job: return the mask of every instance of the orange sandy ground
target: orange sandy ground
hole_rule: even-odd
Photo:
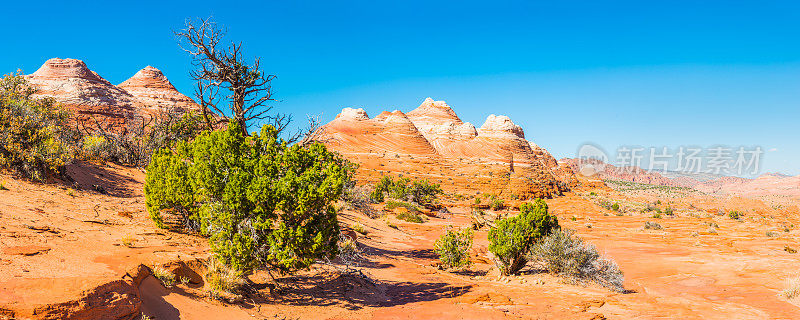
[[[799,250],[800,222],[794,214],[783,216],[757,202],[711,199],[702,195],[665,197],[598,190],[599,196],[622,201],[671,201],[678,209],[675,217],[654,218],[636,211],[619,216],[598,206],[587,190],[547,201],[563,227],[570,228],[616,261],[625,273],[627,293],[616,293],[600,287],[573,285],[557,277],[530,271],[521,276],[500,278],[487,257],[486,230],[476,231],[473,252],[474,265],[468,270],[454,274],[437,269],[432,247],[447,225],[469,226],[469,208],[463,203],[449,208],[453,213],[418,224],[396,220],[391,213],[376,220],[345,209],[339,217],[342,225],[362,224],[369,232],[358,239],[366,259],[359,268],[372,282],[354,276],[342,275],[335,266],[319,265],[306,272],[277,279],[285,291],[279,295],[270,294],[268,275],[259,273],[251,276],[261,296],[234,305],[208,299],[200,289],[179,285],[168,290],[150,276],[139,285],[143,313],[157,319],[549,319],[800,319],[800,303],[778,296],[786,279],[800,272],[799,256],[784,250],[786,246]],[[58,185],[39,185],[0,175],[7,190],[0,191],[0,309],[15,311],[22,317],[33,308],[75,299],[85,290],[122,276],[132,267],[208,257],[208,246],[203,238],[156,229],[147,216],[141,191],[144,175],[136,169],[83,164],[70,169],[81,190],[100,184],[108,194],[74,190]],[[736,204],[748,214],[741,222],[716,214],[688,214],[687,206],[701,207],[700,213]],[[644,230],[644,221],[659,222],[664,230]],[[718,223],[717,234],[708,233],[710,222]],[[764,232],[774,230],[779,235],[768,238]],[[399,226],[397,230],[388,226],[387,221]],[[783,232],[784,224],[795,228]]]

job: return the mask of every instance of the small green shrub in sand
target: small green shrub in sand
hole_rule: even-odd
[[[559,228],[557,218],[549,214],[547,205],[542,199],[537,199],[532,203],[523,203],[520,207],[520,215],[503,219],[496,221],[496,226],[489,230],[488,237],[490,242],[488,250],[493,254],[495,262],[503,275],[515,275],[526,265],[530,248],[540,239],[546,236],[555,229]]]
[[[455,269],[467,267],[471,264],[469,253],[473,242],[473,234],[472,229],[468,228],[457,231],[448,226],[442,236],[434,243],[434,252],[438,254],[442,269]]]

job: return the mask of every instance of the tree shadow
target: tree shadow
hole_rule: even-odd
[[[278,279],[278,283],[285,285],[285,290],[280,297],[279,303],[300,306],[341,306],[350,310],[356,310],[366,307],[389,307],[411,303],[436,300],[460,296],[470,291],[473,286],[455,286],[445,283],[386,282],[377,282],[357,273],[322,273],[308,276],[294,276]]]
[[[81,189],[94,191],[103,194],[107,194],[115,197],[128,198],[138,196],[141,192],[138,181],[133,177],[121,174],[116,172],[108,165],[97,164],[83,161],[78,161],[67,166],[65,174],[67,178],[73,185]]]
[[[380,248],[371,246],[364,244],[359,244],[362,248],[362,252],[367,255],[373,256],[396,257],[402,257],[414,259],[439,259],[435,252],[431,249],[423,249],[401,250],[393,250]]]

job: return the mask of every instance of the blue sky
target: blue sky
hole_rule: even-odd
[[[159,1],[117,2],[17,1],[4,4],[0,25],[5,32],[0,53],[0,71],[8,73],[20,68],[31,74],[49,57],[79,58],[112,83],[120,83],[148,64],[160,68],[181,91],[190,95],[193,86],[188,76],[190,58],[177,46],[171,31],[181,27],[185,18],[211,16],[229,28],[228,40],[244,42],[245,54],[262,57],[264,69],[279,76],[273,83],[279,111],[291,112],[301,121],[306,114],[321,114],[327,122],[343,107],[364,107],[372,117],[383,110],[412,110],[426,97],[447,101],[464,120],[480,126],[488,113],[506,114],[525,129],[527,137],[559,157],[574,156],[581,143],[592,142],[613,153],[621,145],[676,148],[680,146],[763,146],[762,170],[800,174],[800,9],[797,1],[538,1],[444,2],[422,1],[192,1],[163,3]]]

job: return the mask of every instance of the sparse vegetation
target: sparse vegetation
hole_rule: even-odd
[[[455,269],[467,267],[471,264],[469,253],[473,242],[473,234],[472,229],[468,228],[457,231],[448,226],[442,236],[434,243],[434,252],[438,254],[442,269]]]
[[[369,204],[372,203],[370,187],[365,185],[361,186],[356,185],[355,181],[348,181],[345,185],[345,187],[340,198],[350,209],[363,213],[369,217],[374,218],[378,216],[378,212]]]
[[[131,236],[126,236],[120,239],[123,246],[129,247],[129,248],[134,246],[135,244],[135,238],[134,238]]]
[[[737,211],[731,211],[728,213],[728,217],[733,220],[738,220],[742,218],[743,216],[741,212]]]
[[[387,197],[399,200],[413,202],[422,205],[426,205],[432,203],[438,195],[443,193],[439,184],[431,183],[427,180],[412,180],[408,178],[400,178],[396,180],[384,175],[379,182],[375,185],[374,189],[370,195],[370,199],[375,203],[381,203]]]
[[[186,112],[175,110],[168,110],[155,115],[139,116],[132,119],[127,119],[121,124],[106,124],[94,118],[92,122],[81,124],[84,136],[81,141],[80,156],[85,159],[110,161],[124,165],[139,167],[147,166],[153,154],[160,149],[172,147],[177,141],[187,141],[193,139],[202,131],[203,125],[201,117],[193,112]]]
[[[401,212],[397,214],[396,213],[396,218],[400,220],[401,220],[414,223],[423,223],[424,221],[423,217],[420,215],[414,212],[408,211],[404,211],[406,212]]]
[[[389,200],[386,204],[384,208],[387,210],[394,210],[397,208],[404,208],[409,212],[416,213],[420,211],[420,208],[415,205],[411,203],[401,201]]]
[[[648,221],[646,221],[644,225],[644,229],[655,230],[661,230],[663,229],[661,225],[657,223]]]
[[[8,190],[8,189],[5,185],[5,181],[1,181],[3,182],[0,182],[0,191],[4,190]]]
[[[489,202],[489,208],[492,210],[496,211],[505,208],[505,204],[504,201],[494,194],[493,194],[488,197]]]
[[[366,235],[368,232],[364,226],[358,223],[351,225],[351,227],[352,229],[357,232],[363,235]]]
[[[360,249],[356,240],[345,235],[341,234],[339,240],[337,244],[338,250],[337,258],[341,264],[345,266],[345,271],[348,272],[358,265],[362,259],[362,253]]]
[[[533,246],[529,258],[535,265],[546,270],[552,274],[566,277],[580,283],[595,282],[603,286],[618,292],[623,292],[624,275],[613,260],[601,257],[595,246],[586,243],[580,238],[574,235],[574,231],[567,229],[556,229]]]
[[[547,205],[542,199],[537,199],[532,203],[523,203],[520,207],[520,215],[503,219],[496,221],[496,227],[489,230],[488,237],[490,242],[488,250],[494,255],[495,262],[503,275],[511,275],[516,274],[525,266],[530,248],[541,238],[551,233],[553,229],[559,228],[557,218],[549,214]]]
[[[772,231],[767,231],[765,234],[766,237],[778,237],[780,236],[779,233]]]
[[[44,181],[50,177],[60,176],[63,172],[64,167],[72,160],[74,151],[74,138],[76,134],[67,123],[68,113],[60,108],[52,98],[34,98],[36,91],[19,72],[15,74],[5,75],[0,81],[0,168],[8,169],[22,177],[38,181]]]
[[[151,269],[154,276],[166,287],[171,287],[176,284],[175,275],[168,270],[162,267],[157,265]]]
[[[791,300],[800,297],[800,276],[796,276],[790,278],[786,280],[786,288],[780,294],[787,299]]]
[[[241,271],[228,267],[214,256],[213,256],[206,261],[206,273],[205,277],[206,281],[205,289],[213,299],[222,299],[228,296],[238,296],[241,289],[246,283],[246,279]]]

